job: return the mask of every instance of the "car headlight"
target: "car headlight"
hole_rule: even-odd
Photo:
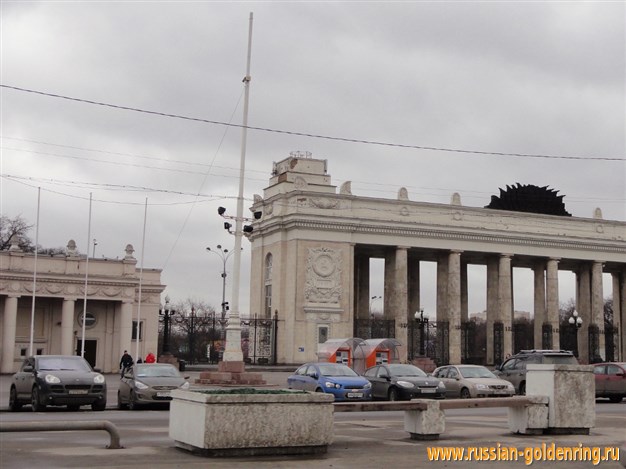
[[[135,381],[135,388],[142,390],[148,389],[150,387],[145,384],[139,381]]]
[[[515,389],[515,388],[512,384],[508,384],[507,387],[508,390],[510,390],[514,391]]]
[[[98,384],[102,384],[105,382],[105,378],[103,375],[99,374],[97,374],[94,378],[94,383]]]
[[[476,384],[475,387],[476,389],[481,390],[487,390],[489,389],[488,385],[482,384]]]
[[[327,388],[337,388],[337,389],[341,387],[341,385],[339,384],[328,381],[324,383]]]
[[[445,385],[443,381],[440,381],[438,385],[438,388],[445,389],[446,389]]]
[[[183,383],[180,387],[180,389],[188,389],[190,386],[189,382],[187,382]]]
[[[363,386],[363,389],[370,389],[372,386],[373,385],[369,382]]]
[[[398,385],[404,388],[413,388],[414,386],[414,384],[410,382],[399,380],[401,381],[397,381],[397,385]]]
[[[44,379],[46,383],[51,384],[57,384],[61,383],[61,381],[57,376],[49,374],[47,374]]]

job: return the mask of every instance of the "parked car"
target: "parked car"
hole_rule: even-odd
[[[91,405],[92,410],[101,411],[106,408],[107,398],[107,391],[105,377],[91,367],[85,359],[79,356],[51,355],[40,355],[24,359],[18,372],[13,375],[9,395],[9,409],[16,412],[24,405],[31,405],[32,410],[36,412],[43,411],[49,406],[67,406],[68,410],[77,410],[83,405]]]
[[[333,363],[307,363],[299,367],[287,380],[288,389],[294,389],[315,392],[325,392],[333,395],[336,401],[344,401],[367,400],[371,400],[371,383],[346,365]]]
[[[515,389],[511,383],[497,377],[489,370],[486,367],[477,365],[450,365],[437,368],[433,371],[433,376],[442,380],[446,388],[446,398],[507,397],[515,395]]]
[[[578,361],[572,352],[563,350],[523,350],[505,361],[493,371],[495,375],[512,383],[519,394],[524,395],[526,390],[526,368],[527,364],[558,364],[577,365]]]
[[[402,400],[409,400],[413,398],[434,398],[441,399],[445,398],[446,388],[442,381],[436,378],[430,377],[418,367],[410,364],[382,364],[370,368],[365,371],[363,375],[369,380],[372,385],[372,399],[386,399],[391,401]]]
[[[594,364],[594,373],[596,389],[596,398],[609,398],[611,402],[618,403],[626,396],[626,362],[612,363],[598,363]]]
[[[182,376],[174,365],[166,363],[142,363],[136,364],[126,370],[121,378],[117,396],[117,405],[118,409],[130,408],[132,410],[138,409],[141,405],[156,404],[168,404],[171,400],[171,391],[175,389],[189,389],[189,383],[186,378]]]

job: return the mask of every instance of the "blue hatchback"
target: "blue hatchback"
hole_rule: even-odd
[[[346,365],[333,363],[308,363],[299,367],[294,374],[288,377],[287,382],[288,388],[316,392],[324,392],[334,395],[335,401],[346,401],[371,400],[371,383],[366,379],[358,374]]]

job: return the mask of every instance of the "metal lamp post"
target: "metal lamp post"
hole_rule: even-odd
[[[424,315],[424,311],[425,310],[421,309],[415,313],[414,317],[418,324],[418,328],[420,336],[419,355],[422,356],[425,356],[427,338],[425,335],[425,327],[426,329],[429,321],[428,317]]]
[[[165,306],[159,310],[159,315],[162,316],[162,320],[164,325],[163,332],[164,333],[163,342],[162,355],[171,355],[170,348],[170,340],[171,322],[172,316],[176,314],[175,310],[171,308],[170,304],[170,300],[169,296],[165,296]]]
[[[575,356],[578,357],[579,354],[578,349],[578,329],[582,328],[583,321],[578,312],[574,310],[571,317],[568,319],[568,323],[572,326],[573,330],[574,340],[574,349],[573,351]]]
[[[217,245],[215,251],[209,247],[206,248],[207,251],[216,254],[221,259],[223,264],[223,268],[221,274],[223,284],[222,295],[222,308],[221,313],[222,325],[225,320],[226,313],[227,309],[227,304],[225,300],[226,280],[227,276],[226,265],[228,260],[234,252],[227,249],[223,249],[221,245]]]

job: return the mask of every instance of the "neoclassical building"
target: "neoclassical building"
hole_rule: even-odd
[[[576,274],[576,307],[584,324],[577,336],[581,363],[608,356],[603,323],[603,273],[611,273],[615,334],[609,337],[613,359],[626,359],[626,222],[605,220],[598,208],[592,219],[463,206],[459,194],[453,194],[450,205],[411,201],[405,188],[400,188],[396,200],[362,197],[352,194],[349,181],[338,190],[331,183],[326,161],[296,155],[274,164],[272,176],[262,197],[256,194],[251,210],[263,214],[254,223],[249,237],[252,247],[250,314],[279,318],[277,363],[299,363],[317,359],[318,346],[329,338],[355,337],[355,322],[368,319],[370,311],[369,270],[370,258],[384,258],[384,316],[395,326],[390,335],[406,345],[409,324],[420,307],[420,261],[437,262],[437,322],[446,325],[442,337],[446,363],[460,363],[464,358],[462,348],[462,328],[468,318],[467,265],[474,264],[486,265],[487,364],[497,363],[514,350],[512,327],[514,306],[512,267],[529,268],[534,272],[534,348],[559,348],[559,317],[558,270],[569,270]],[[405,348],[400,357],[407,357]]]
[[[78,254],[74,241],[69,241],[66,254],[50,256],[38,255],[35,263],[35,254],[22,252],[15,242],[9,250],[0,252],[0,323],[2,327],[0,347],[0,373],[13,373],[30,351],[32,305],[34,295],[33,354],[80,354],[83,348],[83,315],[85,311],[84,337],[85,358],[94,366],[105,372],[117,372],[122,351],[127,350],[135,357],[138,339],[140,356],[144,356],[150,351],[157,353],[160,295],[165,288],[160,279],[161,271],[156,269],[143,269],[141,284],[141,307],[139,301],[140,270],[133,254],[133,245],[127,245],[122,259],[97,259]],[[86,306],[85,310],[85,284],[87,284]]]

